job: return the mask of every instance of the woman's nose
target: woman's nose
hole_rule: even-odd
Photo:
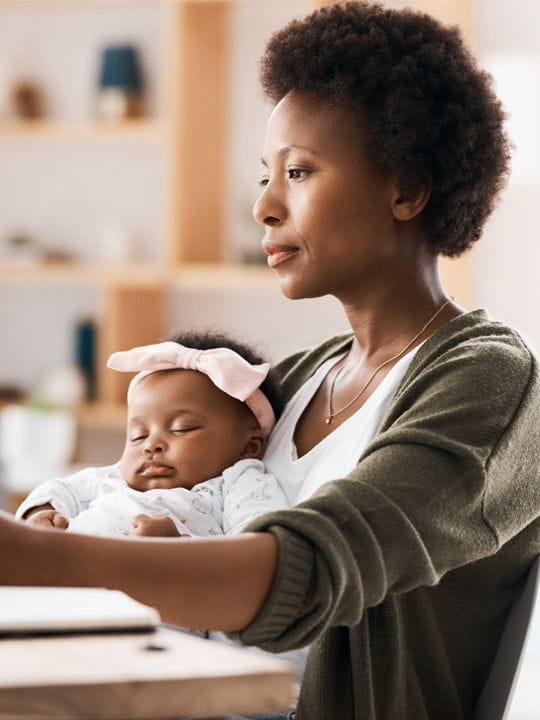
[[[283,222],[287,214],[286,207],[278,191],[276,184],[269,181],[254,205],[253,210],[253,217],[260,225],[273,226],[278,225]]]

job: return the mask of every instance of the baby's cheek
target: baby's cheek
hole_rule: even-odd
[[[132,451],[130,452],[131,448],[125,447],[122,455],[120,459],[119,464],[120,471],[124,480],[129,481],[133,473],[135,468],[135,464]]]

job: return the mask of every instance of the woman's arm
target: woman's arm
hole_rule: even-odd
[[[525,348],[484,336],[477,342],[447,349],[431,361],[427,360],[400,390],[377,437],[372,441],[358,467],[347,477],[325,484],[314,496],[288,510],[263,516],[246,526],[248,531],[274,533],[281,549],[279,567],[265,606],[239,640],[277,652],[308,644],[329,627],[359,624],[366,609],[380,604],[388,596],[435,584],[449,571],[489,556],[540,516],[540,498],[537,475],[540,459],[540,381],[537,364]]]
[[[187,627],[229,631],[242,629],[248,626],[261,608],[272,584],[278,561],[277,541],[270,533],[251,533],[233,537],[176,540],[162,539],[113,539],[74,534],[66,534],[27,525],[0,511],[0,584],[11,585],[95,586],[121,590],[142,602],[157,608],[163,621]]]

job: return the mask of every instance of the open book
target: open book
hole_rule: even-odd
[[[97,588],[77,588],[5,586],[0,588],[0,635],[25,634],[127,630],[149,630],[155,628],[160,622],[160,616],[155,609],[142,604],[120,591]]]

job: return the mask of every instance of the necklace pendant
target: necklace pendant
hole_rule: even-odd
[[[329,416],[325,418],[325,424],[330,425],[332,421],[332,417],[330,416]]]

